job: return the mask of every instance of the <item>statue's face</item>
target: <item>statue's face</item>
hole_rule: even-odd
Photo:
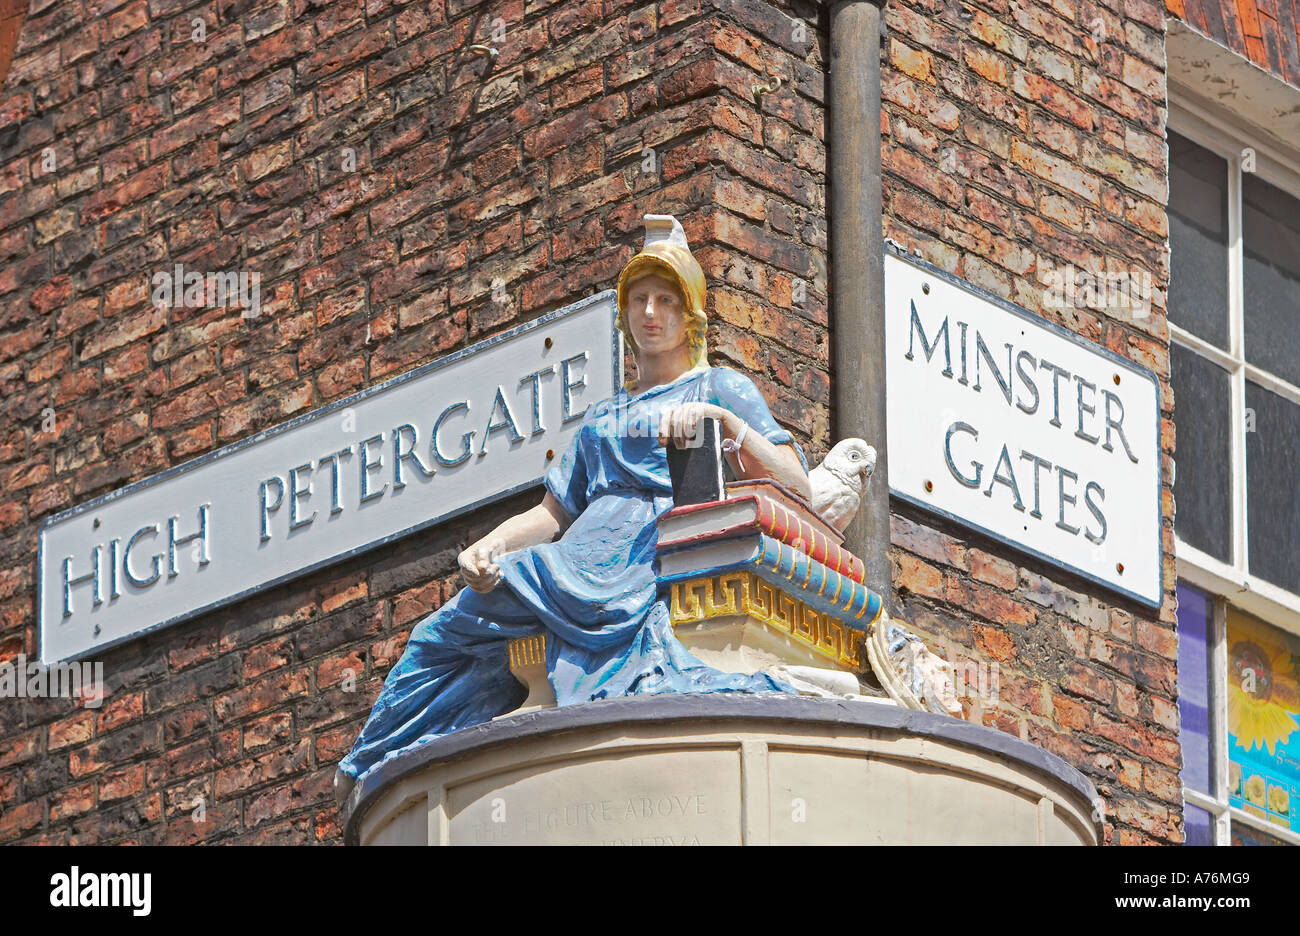
[[[643,353],[656,354],[675,350],[687,343],[686,312],[684,300],[676,282],[660,275],[652,274],[634,280],[628,288],[626,313],[628,326],[639,350]]]

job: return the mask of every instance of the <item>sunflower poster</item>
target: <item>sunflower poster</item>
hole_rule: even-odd
[[[1296,815],[1300,787],[1300,639],[1229,608],[1227,622],[1228,663],[1229,799],[1232,806],[1294,831],[1300,831]]]

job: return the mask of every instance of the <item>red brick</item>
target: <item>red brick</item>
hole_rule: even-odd
[[[1018,583],[1017,567],[1012,563],[977,549],[973,549],[968,552],[971,575],[978,580],[1008,590],[1014,589]]]
[[[83,710],[50,725],[47,750],[53,751],[71,745],[84,743],[94,736],[95,714],[92,710]]]
[[[43,797],[14,805],[0,815],[0,842],[12,840],[40,826],[46,814],[46,801]]]
[[[932,566],[909,555],[903,554],[898,557],[898,571],[894,583],[896,588],[932,598],[941,599],[945,597],[944,580],[943,574]]]
[[[1161,627],[1143,620],[1138,620],[1136,636],[1138,645],[1168,659],[1176,660],[1178,639],[1174,630]]]
[[[1108,705],[1113,701],[1114,689],[1112,681],[1089,668],[1076,664],[1066,664],[1064,669],[1065,675],[1063,686],[1068,691]]]
[[[304,695],[308,692],[309,674],[306,669],[301,668],[293,671],[271,675],[252,683],[245,687],[219,695],[213,702],[218,719],[223,723],[260,712],[268,708],[289,702],[295,697]]]
[[[141,792],[144,786],[144,778],[145,770],[144,765],[136,765],[119,772],[105,774],[100,779],[98,785],[100,803],[102,804],[129,797]]]
[[[914,49],[892,37],[889,44],[890,58],[894,66],[900,71],[915,79],[933,84],[935,80],[933,72],[932,58],[929,52],[922,49]]]
[[[62,789],[51,794],[49,813],[50,822],[55,823],[81,815],[95,808],[96,802],[96,784],[93,780],[82,784]]]
[[[288,776],[307,769],[310,742],[304,738],[295,745],[282,747],[217,771],[213,793],[220,798],[255,787],[270,780]]]
[[[1087,730],[1091,724],[1091,710],[1089,706],[1059,694],[1052,694],[1053,711],[1057,723],[1064,727],[1076,730]]]
[[[975,625],[973,629],[976,639],[977,647],[988,657],[1001,663],[1012,661],[1016,655],[1015,643],[1011,636],[1000,629]]]
[[[1180,724],[1180,718],[1177,704],[1158,696],[1151,696],[1152,719],[1158,724],[1172,732],[1177,732]]]
[[[965,51],[965,62],[975,73],[987,80],[1006,87],[1008,81],[1008,73],[1006,61],[994,53],[975,47],[967,47]]]
[[[274,743],[287,740],[292,732],[292,715],[286,712],[266,716],[247,722],[243,730],[243,745],[245,751],[251,753]]]
[[[1116,703],[1121,713],[1135,719],[1139,714],[1139,706],[1136,686],[1121,682],[1116,682],[1115,686],[1116,694]]]
[[[955,579],[948,579],[945,599],[995,623],[1027,626],[1033,623],[1037,617],[1033,609],[1020,602],[1002,595],[982,585],[972,582],[961,582]]]
[[[1143,766],[1143,788],[1161,799],[1169,802],[1182,803],[1182,782],[1177,772],[1148,764]]]
[[[37,755],[41,748],[41,730],[38,728],[0,741],[0,769],[28,760]]]
[[[106,698],[97,716],[97,727],[100,732],[105,732],[143,717],[144,703],[143,693],[134,692],[132,693],[116,693]]]

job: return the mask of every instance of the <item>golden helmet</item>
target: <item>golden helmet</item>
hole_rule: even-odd
[[[683,228],[678,220],[670,215],[644,215],[646,234],[642,250],[632,257],[620,272],[617,282],[618,314],[616,324],[635,353],[638,349],[628,326],[626,314],[629,287],[632,281],[646,275],[656,274],[677,282],[685,302],[687,340],[690,348],[692,369],[707,366],[706,330],[707,320],[705,309],[706,285],[703,271],[689,249]]]

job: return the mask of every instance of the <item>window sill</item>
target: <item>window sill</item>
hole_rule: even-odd
[[[1180,539],[1176,539],[1176,556],[1178,577],[1203,590],[1222,595],[1234,606],[1284,630],[1300,635],[1300,596],[1225,563],[1187,544]]]

